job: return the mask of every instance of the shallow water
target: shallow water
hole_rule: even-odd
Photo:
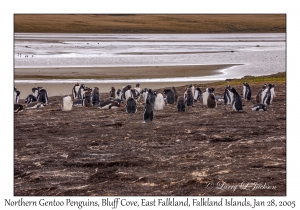
[[[208,77],[188,78],[181,78],[184,81],[190,81],[217,80],[229,78],[239,78],[246,75],[266,75],[286,71],[286,36],[284,33],[260,34],[51,34],[15,33],[15,68],[60,67],[75,67],[79,66],[90,67],[113,66],[152,66],[175,65],[227,64],[245,64],[221,71],[221,74]],[[170,74],[170,78],[164,78],[170,80],[178,81],[180,78],[173,78]],[[150,79],[149,81],[157,82],[159,81]]]

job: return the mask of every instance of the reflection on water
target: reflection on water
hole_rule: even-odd
[[[286,55],[285,51],[286,41],[286,37],[284,33],[268,34],[123,34],[47,34],[17,33],[15,36],[15,68],[22,67],[28,68],[45,67],[71,67],[80,66],[88,67],[111,66],[151,66],[174,65],[219,64],[246,64],[229,69],[217,78],[225,78],[240,77],[246,75],[266,75],[285,71]]]

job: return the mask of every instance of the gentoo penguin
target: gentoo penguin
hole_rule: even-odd
[[[203,105],[207,105],[208,96],[211,94],[214,94],[214,88],[210,88],[212,87],[206,89],[206,90],[202,95],[202,103]]]
[[[117,98],[110,97],[104,101],[113,101],[117,102],[122,103],[121,99]]]
[[[126,100],[125,93],[126,91],[131,89],[131,85],[126,85],[128,86],[124,86],[121,91],[121,99],[122,101]]]
[[[110,93],[110,97],[116,98],[116,91],[114,87],[111,87]],[[120,90],[120,89],[119,88],[119,90]]]
[[[36,101],[37,102],[33,102],[25,106],[27,107],[24,109],[30,109],[43,108],[44,106],[44,104],[40,102]]]
[[[243,85],[243,99],[247,100],[251,100],[251,89],[248,83],[246,82],[244,82]]]
[[[232,103],[233,97],[232,88],[229,86],[228,85],[225,89],[224,94],[224,103],[225,105],[230,104]]]
[[[153,105],[150,103],[150,99],[148,97],[146,100],[145,111],[144,109],[143,119],[145,122],[150,121],[154,120],[153,119]]]
[[[183,96],[180,96],[177,101],[177,108],[178,112],[185,112],[186,110],[186,104]]]
[[[165,104],[164,98],[162,94],[161,93],[157,93],[155,90],[154,94],[156,98],[155,97],[154,108],[156,110],[162,110],[164,108]]]
[[[30,94],[30,96],[29,94],[25,100],[25,103],[30,104],[32,102],[38,101],[37,100],[37,98],[32,94]]]
[[[187,90],[190,89],[192,93],[193,99],[194,97],[194,95],[195,89],[193,85],[194,84],[190,84],[186,89],[185,93],[184,94],[184,98],[186,98]]]
[[[90,107],[92,106],[91,97],[91,90],[90,88],[86,88],[84,89],[83,98],[83,106],[86,107]]]
[[[83,100],[82,99],[78,99],[73,101],[73,106],[83,106]]]
[[[73,98],[74,100],[78,99],[78,92],[80,87],[79,83],[77,83],[73,86],[72,91]]]
[[[125,93],[125,98],[124,96],[125,100],[126,100],[131,97],[132,98],[134,98],[136,100],[139,98],[140,94],[136,89],[128,89]]]
[[[91,93],[91,97],[92,105],[95,106],[99,106],[100,104],[100,96],[99,89],[98,87],[94,87]]]
[[[101,103],[99,108],[102,109],[112,109],[119,108],[121,105],[121,103],[116,101],[108,100],[106,101],[102,103]]]
[[[257,104],[253,106],[252,111],[267,111],[267,106],[263,104]]]
[[[185,101],[187,106],[193,106],[194,98],[194,96],[192,92],[191,88],[188,88],[185,93]]]
[[[33,89],[32,87],[32,92],[35,97],[37,98],[39,93],[39,88],[42,88],[40,87],[36,88],[35,86]]]
[[[256,103],[262,103],[262,98],[263,100],[262,95],[263,91],[267,88],[267,86],[265,83],[259,91],[257,95],[256,96]]]
[[[46,90],[41,87],[39,87],[38,91],[39,89],[39,91],[37,99],[37,102],[40,102],[44,104],[45,105],[47,105],[49,100],[48,99],[48,94]]]
[[[71,111],[72,109],[73,102],[71,96],[65,96],[62,101],[61,110],[64,111]]]
[[[202,97],[202,92],[200,88],[198,87],[197,87],[194,94],[194,100],[195,102],[200,101],[200,100]]]
[[[174,94],[174,103],[176,103],[178,99],[178,96],[176,88],[175,88],[173,85],[171,89],[173,90]]]
[[[242,105],[242,101],[241,97],[237,92],[235,89],[236,88],[231,88],[231,90],[233,94],[232,109],[237,112],[239,112],[243,111]]]
[[[121,94],[122,96],[121,89],[118,89],[116,92],[115,97],[116,99],[120,99],[121,101]],[[112,86],[112,88],[113,88],[113,87]]]
[[[166,103],[169,104],[174,104],[175,100],[175,95],[173,90],[171,89],[164,89],[163,93],[166,95]]]
[[[141,84],[137,83],[135,88],[134,89],[138,92],[138,96],[137,101],[139,101],[141,96],[141,90],[140,85]]]
[[[19,104],[20,95],[20,91],[18,91],[14,86],[14,104]]]
[[[225,100],[221,97],[222,96],[217,95],[216,94],[215,99],[217,102],[221,102]]]
[[[266,105],[268,105],[272,104],[272,102],[275,96],[274,85],[275,84],[268,84],[267,88],[262,92],[262,103]]]
[[[81,84],[78,91],[78,99],[79,99],[83,100],[83,96],[85,89],[85,85],[83,84]]]
[[[136,102],[133,98],[129,98],[126,102],[126,112],[129,113],[133,114],[137,112],[137,106]]]
[[[151,90],[153,89],[148,89],[148,91],[146,101],[146,103],[148,98],[149,100],[151,105],[154,106],[156,98],[153,91]]]
[[[207,101],[207,107],[210,108],[216,108],[217,106],[217,104],[214,94],[209,94]]]
[[[144,102],[146,105],[146,101],[148,94],[148,90],[149,89],[145,88],[143,89],[142,89],[140,93],[143,97],[144,98]]]
[[[14,104],[14,113],[18,113],[23,111],[23,106],[20,104]]]

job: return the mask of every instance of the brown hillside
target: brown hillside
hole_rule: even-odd
[[[207,14],[203,15],[193,14],[180,14],[166,15],[162,14],[158,15],[128,15],[90,14],[86,15],[78,14],[73,15],[71,14],[14,14],[14,32],[37,32],[60,33],[259,33],[286,32],[286,14],[230,14]]]

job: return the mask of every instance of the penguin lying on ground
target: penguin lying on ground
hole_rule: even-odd
[[[257,104],[253,106],[252,111],[267,111],[267,106],[263,104]]]
[[[108,100],[106,101],[102,103],[101,103],[99,108],[102,109],[112,109],[119,108],[121,106],[121,102],[110,100]]]
[[[19,104],[14,104],[14,113],[18,113],[23,111],[23,106]]]

